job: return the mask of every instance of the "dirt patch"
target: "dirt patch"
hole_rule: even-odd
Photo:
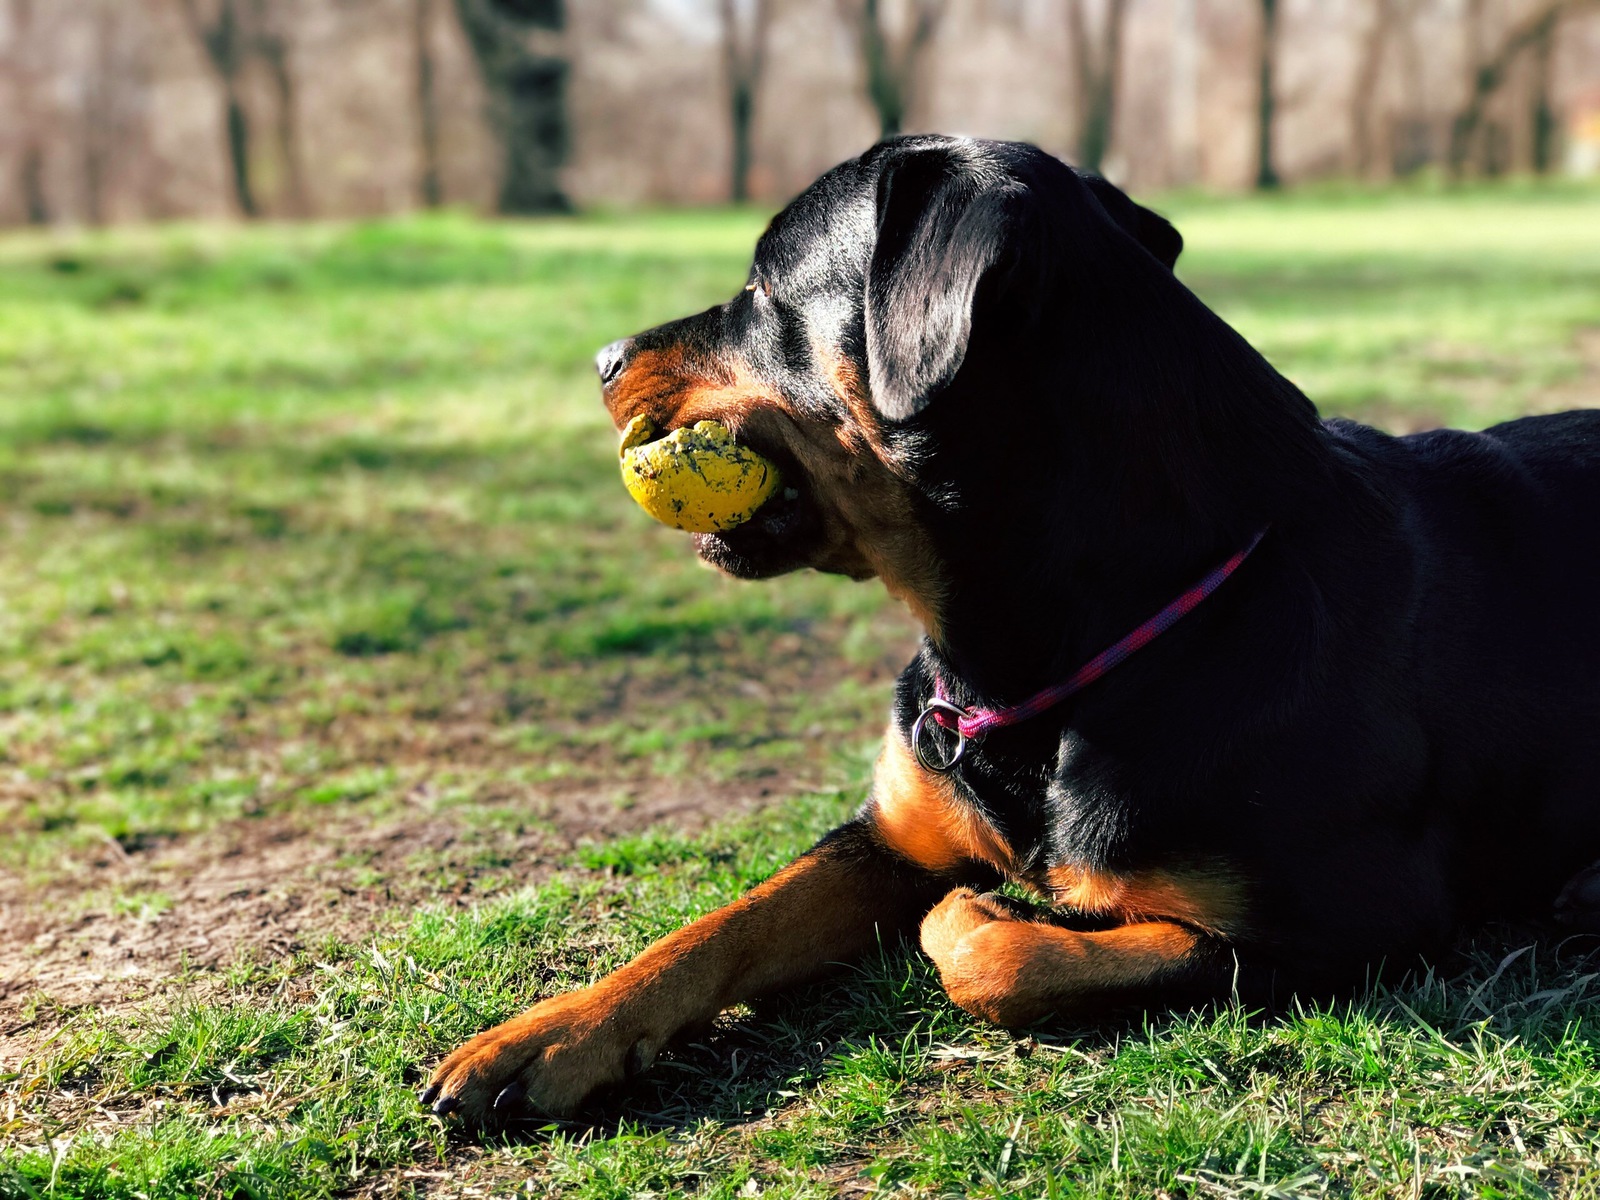
[[[192,991],[241,958],[270,963],[315,947],[325,937],[357,942],[424,903],[468,904],[540,880],[586,841],[602,841],[659,824],[688,833],[816,786],[822,766],[794,750],[795,736],[809,734],[805,702],[849,681],[864,694],[883,695],[913,644],[903,616],[885,611],[880,653],[850,663],[825,636],[778,635],[756,663],[732,632],[705,652],[715,669],[634,675],[625,657],[610,665],[614,684],[593,707],[563,713],[532,747],[493,718],[497,696],[482,662],[456,664],[454,704],[438,714],[367,712],[315,729],[271,724],[242,728],[217,752],[264,781],[245,813],[190,834],[161,831],[66,843],[57,862],[16,874],[0,864],[0,1073],[13,1066],[76,1012],[125,1010],[182,981]],[[645,750],[615,746],[615,729],[663,711],[700,713],[741,726],[733,745],[696,744],[668,765]],[[0,769],[0,826],[63,780],[51,746],[35,747],[31,771]],[[338,770],[305,766],[283,752],[325,745]],[[701,770],[697,753],[722,755],[716,769]],[[528,770],[554,763],[563,774],[531,778]],[[368,796],[359,777],[369,770],[381,781]],[[764,748],[781,731],[788,731],[782,753]]]
[[[363,812],[299,811],[234,820],[205,833],[130,848],[108,838],[104,855],[87,865],[88,877],[38,888],[0,874],[0,1072],[14,1067],[74,1012],[87,1007],[110,1012],[140,1003],[187,972],[213,973],[246,956],[269,962],[300,952],[326,936],[355,941],[424,902],[464,905],[544,877],[582,841],[606,839],[664,822],[687,832],[763,805],[799,786],[794,779],[775,777],[757,785],[649,787],[619,806],[616,789],[581,789],[499,805],[496,822],[438,808],[424,783],[407,794],[416,811],[375,821]]]

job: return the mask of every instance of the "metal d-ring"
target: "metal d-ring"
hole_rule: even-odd
[[[925,769],[938,774],[948,773],[961,761],[967,744],[967,739],[957,726],[953,731],[956,738],[955,747],[946,760],[937,756],[937,746],[933,747],[933,754],[925,747],[924,733],[930,720],[938,711],[950,714],[958,720],[968,715],[964,709],[945,700],[936,697],[930,699],[913,724],[911,732],[912,747],[918,761]]]

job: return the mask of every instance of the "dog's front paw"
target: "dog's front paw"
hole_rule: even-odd
[[[978,1017],[1006,1027],[1023,1026],[1049,1011],[1049,1003],[1029,993],[1036,974],[1033,961],[1041,935],[1040,927],[1026,917],[1024,907],[1003,896],[960,888],[949,893],[923,920],[920,931],[921,946],[937,966],[945,990],[954,1003]]]
[[[621,1009],[593,987],[549,999],[518,1016],[478,1035],[449,1055],[437,1068],[419,1099],[440,1116],[456,1115],[472,1125],[485,1126],[526,1106],[555,1117],[573,1112],[590,1093],[646,1066],[660,1043],[628,1024]]]

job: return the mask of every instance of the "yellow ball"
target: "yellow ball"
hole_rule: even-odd
[[[681,530],[704,533],[730,530],[748,520],[780,487],[778,468],[755,452],[736,443],[730,430],[718,422],[705,420],[657,439],[652,421],[642,414],[632,418],[624,432],[620,451],[622,479],[630,494],[643,509],[660,522]]]

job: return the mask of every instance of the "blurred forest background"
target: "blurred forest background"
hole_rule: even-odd
[[[376,214],[446,204],[517,213],[590,206],[781,200],[885,132],[927,129],[1029,139],[1136,188],[1262,188],[1332,176],[1384,179],[1430,170],[1449,176],[1600,171],[1600,4],[1593,0],[0,0],[0,224],[84,224],[230,215],[290,218]]]

